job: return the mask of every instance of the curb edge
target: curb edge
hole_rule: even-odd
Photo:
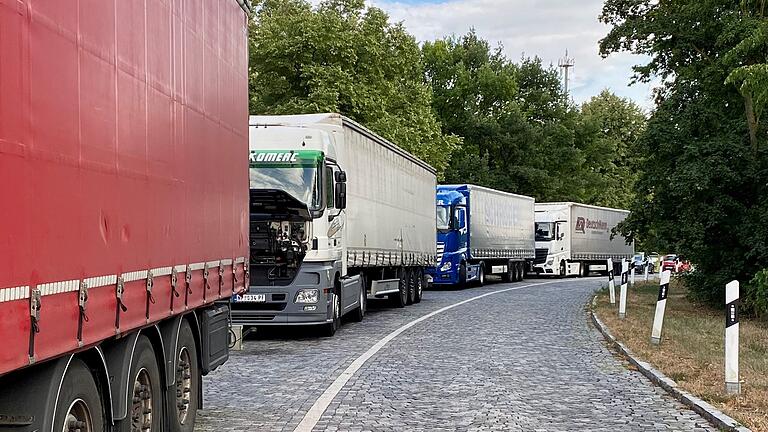
[[[679,388],[676,382],[668,377],[645,361],[640,360],[633,354],[631,350],[613,336],[605,325],[597,316],[591,307],[590,314],[594,325],[609,343],[615,347],[619,352],[647,378],[653,383],[666,391],[676,399],[696,412],[715,426],[723,430],[738,432],[751,432],[751,430],[705,401]],[[592,306],[596,306],[597,296],[596,294],[591,302]]]

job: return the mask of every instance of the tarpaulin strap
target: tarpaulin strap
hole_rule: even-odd
[[[178,274],[175,267],[171,269],[171,282],[170,280],[171,286],[170,307],[173,312],[174,308],[174,297],[177,298],[181,296],[177,289],[178,279]]]
[[[41,331],[39,327],[41,304],[41,291],[37,288],[33,288],[30,293],[30,323],[29,348],[28,354],[29,358],[29,363],[31,364],[35,362],[35,335]]]
[[[116,333],[119,333],[120,325],[120,315],[121,311],[126,312],[128,308],[123,302],[123,297],[125,284],[122,276],[118,276],[116,286],[116,298],[117,306],[116,310],[115,327]]]
[[[79,288],[78,300],[79,314],[78,323],[77,338],[80,345],[82,345],[82,341],[83,323],[89,321],[86,311],[88,298],[88,286],[85,281],[81,281]]]
[[[146,302],[145,315],[148,322],[150,318],[150,304],[155,304],[156,302],[152,294],[153,282],[153,275],[151,271],[147,271],[146,288]]]

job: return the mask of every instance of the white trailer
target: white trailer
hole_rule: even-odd
[[[352,120],[336,113],[286,116],[254,116],[250,118],[251,256],[249,293],[234,300],[232,313],[234,324],[248,326],[289,325],[324,325],[330,335],[339,327],[341,316],[351,312],[358,321],[364,317],[368,296],[388,297],[399,307],[420,302],[425,279],[424,270],[433,265],[436,257],[434,195],[436,176],[432,167]]]
[[[611,258],[616,262],[634,257],[634,243],[628,243],[620,234],[612,235],[613,229],[629,215],[629,211],[568,202],[561,203],[536,203],[535,209],[536,233],[536,257],[534,261],[534,271],[539,274],[565,276],[574,275],[585,276],[591,272],[608,273],[607,259]]]

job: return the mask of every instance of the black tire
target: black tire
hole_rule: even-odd
[[[351,319],[356,322],[360,322],[364,319],[367,308],[367,285],[365,276],[361,274],[360,277],[360,284],[361,286],[359,296],[359,301],[360,305],[353,311],[351,315]]]
[[[560,271],[559,275],[560,277],[564,277],[566,273],[566,264],[564,260],[562,260],[560,266]]]
[[[516,277],[516,270],[515,263],[511,262],[507,262],[507,271],[501,276],[504,283],[514,282]]]
[[[588,272],[587,268],[587,264],[585,262],[581,262],[579,265],[579,277],[582,278],[587,276]]]
[[[100,432],[106,429],[104,418],[104,411],[101,397],[93,376],[86,364],[78,358],[73,358],[68,368],[62,384],[54,415],[53,431],[69,430],[66,426],[70,421],[80,421],[81,432]]]
[[[414,277],[416,281],[416,286],[415,295],[413,303],[416,304],[421,302],[423,294],[424,284],[425,286],[424,278],[424,274],[423,269],[419,268],[414,271]]]
[[[478,276],[478,280],[477,278],[476,284],[478,287],[482,287],[485,283],[485,268],[484,263],[481,262],[479,265]]]
[[[334,336],[336,332],[341,326],[341,308],[340,297],[338,293],[334,292],[330,294],[331,298],[331,305],[332,309],[331,314],[332,317],[330,322],[324,325],[322,333],[324,337],[330,337]]]
[[[467,272],[466,263],[462,262],[460,265],[458,279],[458,287],[462,289],[467,287]]]
[[[416,303],[416,292],[418,288],[418,283],[417,278],[418,280],[416,269],[408,269],[408,304],[411,305]]]
[[[182,320],[174,359],[176,375],[174,385],[169,389],[168,401],[170,416],[169,423],[172,432],[193,432],[197,409],[199,404],[198,398],[199,394],[200,372],[198,361],[196,343],[192,330],[187,320]]]
[[[518,263],[519,271],[519,276],[518,280],[521,282],[524,281],[526,272],[525,267],[526,263],[524,262],[520,262]]]
[[[140,335],[136,344],[129,377],[128,400],[128,416],[117,424],[116,431],[121,432],[160,432],[162,427],[163,406],[162,405],[163,383],[161,382],[159,368],[152,345],[146,336]]]
[[[398,293],[390,294],[389,297],[395,307],[400,308],[405,307],[408,303],[408,273],[405,268],[401,268],[399,272],[398,272],[400,276],[398,288]]]

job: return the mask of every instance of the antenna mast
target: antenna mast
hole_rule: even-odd
[[[563,70],[564,78],[564,91],[567,100],[569,96],[569,69],[574,67],[575,63],[574,59],[570,58],[569,59],[568,50],[565,51],[565,57],[559,59],[558,66]]]

